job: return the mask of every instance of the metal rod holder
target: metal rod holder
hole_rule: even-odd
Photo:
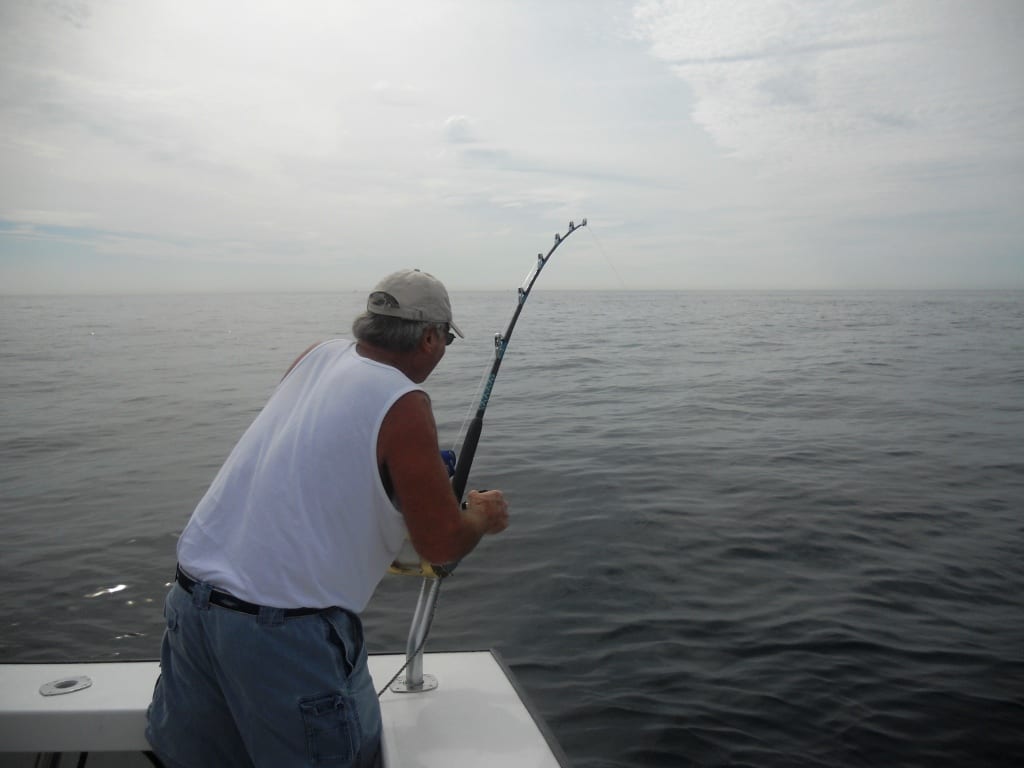
[[[424,577],[409,631],[406,654],[407,664],[404,679],[396,681],[391,687],[392,691],[398,693],[416,693],[435,689],[439,683],[434,676],[423,673],[423,658],[425,645],[432,621],[442,579]]]

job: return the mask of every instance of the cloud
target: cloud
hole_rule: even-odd
[[[572,0],[557,3],[382,0],[379,4],[325,0],[210,3],[58,0],[0,4],[0,253],[42,252],[48,237],[76,258],[149,256],[188,269],[208,258],[223,264],[345,264],[347,270],[405,266],[409,252],[440,260],[436,270],[500,286],[518,280],[520,265],[502,252],[585,215],[608,250],[631,254],[631,275],[642,286],[808,283],[807,275],[843,275],[837,266],[870,253],[943,252],[969,276],[980,253],[1024,271],[1008,254],[1024,242],[1017,201],[1024,198],[1023,8],[1014,1],[897,0],[893,2]],[[487,247],[488,270],[479,270],[479,253]]]
[[[986,280],[1024,285],[1024,266],[1019,255],[1024,229],[1017,210],[1024,195],[1024,55],[1018,41],[1024,29],[1024,5],[994,0],[967,4],[942,0],[906,0],[886,4],[857,0],[835,3],[754,0],[708,3],[642,1],[634,4],[634,32],[650,53],[693,91],[692,119],[727,157],[748,169],[747,216],[756,216],[761,242],[748,244],[765,254],[764,267],[752,263],[747,272],[766,281],[773,267],[794,282],[811,273],[824,284],[907,284],[915,273],[919,284],[950,283],[959,268],[965,286]],[[933,262],[945,266],[934,272],[926,266]],[[740,246],[740,237],[731,236],[733,249]]]
[[[724,148],[736,157],[784,163],[798,156],[823,168],[848,170],[865,163],[923,162],[978,154],[978,143],[962,140],[975,131],[988,138],[983,151],[993,159],[1024,131],[1020,94],[1024,89],[1024,62],[1017,39],[1024,13],[1019,5],[999,3],[967,4],[928,0],[897,2],[793,3],[780,0],[753,0],[727,3],[640,2],[634,12],[637,32],[653,53],[693,88],[697,100],[692,117]],[[992,125],[1004,126],[994,135]]]
[[[82,28],[86,26],[89,20],[91,13],[88,3],[83,0],[45,0],[42,6],[46,11],[77,28]]]
[[[472,121],[466,115],[451,115],[445,122],[445,137],[448,142],[456,144],[465,144],[476,142]]]
[[[387,81],[376,81],[371,87],[371,92],[384,104],[403,107],[415,106],[421,102],[423,95],[420,89],[407,83],[394,83]]]

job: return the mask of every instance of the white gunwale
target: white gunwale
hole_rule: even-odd
[[[424,670],[440,682],[435,690],[416,693],[385,692],[381,698],[385,768],[415,768],[440,765],[533,768],[560,768],[569,762],[496,651],[429,652],[424,658]],[[160,667],[156,661],[0,664],[0,753],[115,752],[141,752],[149,749],[144,736],[145,714]],[[369,670],[379,690],[404,664],[404,654],[374,654],[369,657]],[[85,675],[93,681],[88,688],[57,696],[42,696],[39,691],[45,683]],[[0,756],[0,765],[14,764]]]

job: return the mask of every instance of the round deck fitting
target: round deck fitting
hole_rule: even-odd
[[[414,687],[409,686],[407,682],[403,680],[397,681],[391,685],[390,690],[396,693],[418,693],[433,690],[438,687],[438,682],[435,676],[428,674],[424,674],[421,685]]]
[[[80,675],[49,682],[42,685],[39,691],[42,696],[52,696],[65,694],[75,692],[89,687],[93,684],[91,680],[88,676]]]

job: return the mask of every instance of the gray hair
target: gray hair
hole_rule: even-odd
[[[352,330],[353,336],[359,341],[394,352],[408,352],[416,348],[427,328],[435,327],[443,331],[447,324],[410,320],[364,312],[353,321]]]

